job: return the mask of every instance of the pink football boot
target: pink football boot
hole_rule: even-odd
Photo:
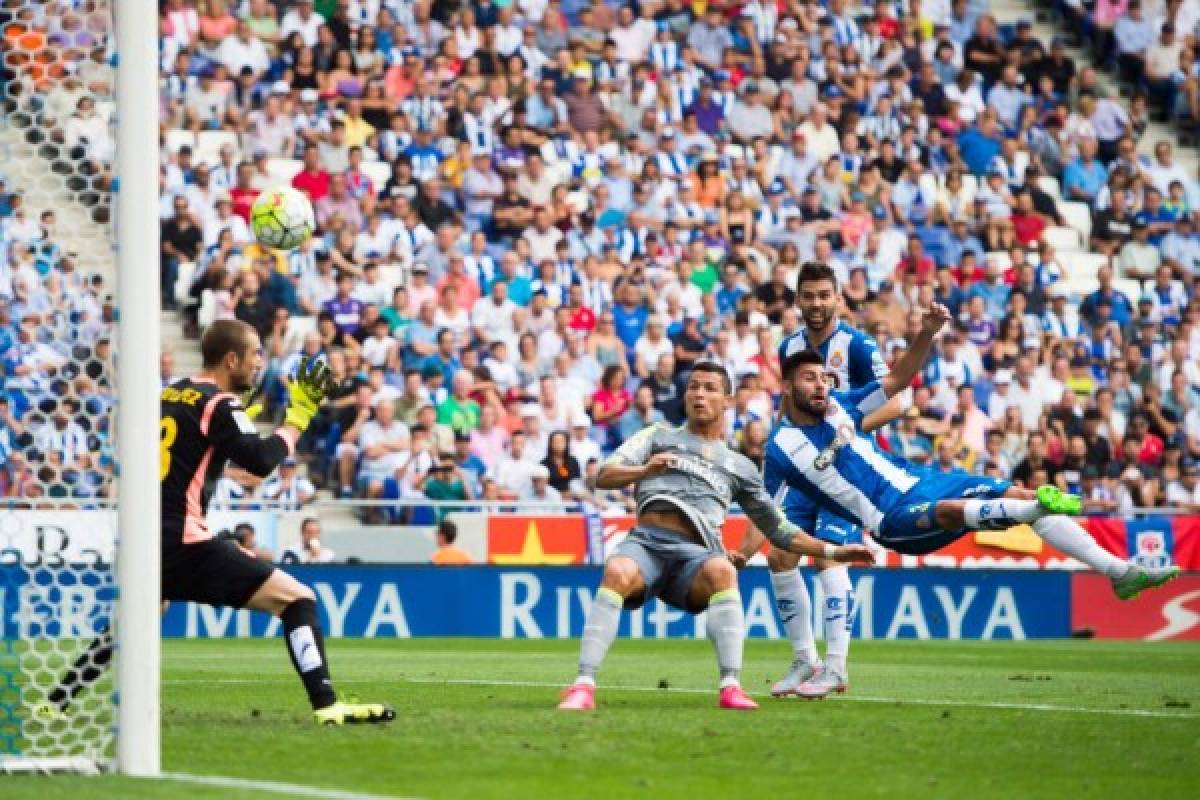
[[[719,696],[719,707],[723,709],[748,711],[758,709],[758,704],[738,685],[734,684],[721,688]]]
[[[581,683],[574,683],[563,690],[561,702],[557,706],[557,710],[574,711],[595,710],[595,687],[589,684]]]

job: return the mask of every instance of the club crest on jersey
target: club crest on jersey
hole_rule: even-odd
[[[843,425],[838,428],[837,434],[825,449],[819,453],[814,460],[814,467],[818,470],[824,470],[833,464],[839,450],[851,442],[855,434],[852,426]]]
[[[828,366],[837,369],[843,365],[844,359],[841,352],[835,352],[828,358]]]

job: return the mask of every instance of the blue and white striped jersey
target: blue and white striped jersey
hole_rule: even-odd
[[[886,513],[902,503],[903,496],[919,482],[920,472],[913,464],[880,451],[874,441],[859,430],[862,419],[886,403],[888,398],[878,380],[857,389],[832,393],[825,418],[815,425],[797,426],[784,419],[775,427],[768,441],[764,461],[764,482],[768,492],[781,504],[791,489],[798,491],[815,506],[809,520],[789,519],[807,530],[814,530],[816,513],[824,510],[866,528],[877,530]]]
[[[827,370],[837,375],[839,389],[856,390],[878,381],[887,375],[888,369],[873,337],[841,321],[832,335],[816,351],[824,358]],[[788,520],[814,534],[817,530],[814,521],[818,510],[812,500],[797,489],[775,496]],[[782,342],[779,349],[780,362],[790,355],[809,348],[806,329],[803,328]]]
[[[841,321],[832,336],[815,348],[825,361],[827,370],[839,377],[838,389],[856,389],[887,376],[888,369],[876,342],[871,336]],[[778,353],[781,364],[789,355],[811,348],[806,329],[802,328],[780,344]]]

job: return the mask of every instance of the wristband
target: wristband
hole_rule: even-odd
[[[837,548],[832,544],[827,542],[823,544],[824,554],[824,558],[827,560],[835,560]]]

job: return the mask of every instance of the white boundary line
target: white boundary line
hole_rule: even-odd
[[[157,778],[161,780],[234,789],[242,789],[298,797],[318,798],[320,800],[417,800],[409,798],[371,794],[286,783],[207,775],[201,775],[186,773],[164,772]]]
[[[833,697],[834,701],[938,707],[949,707],[1085,714],[1173,719],[1200,719],[1200,713],[1183,711],[1179,712],[1149,709],[1080,707],[1041,703],[979,702],[944,699],[907,698],[847,694]],[[445,679],[402,677],[393,680],[400,683],[424,685],[456,685],[561,689],[566,684],[515,680]],[[692,694],[716,694],[716,689],[692,687],[671,687],[666,689],[644,686],[601,685],[598,691]],[[210,679],[164,679],[164,685],[254,684],[284,682],[283,680],[265,679],[214,678]],[[379,684],[387,679],[339,679],[338,684]]]
[[[845,694],[835,698],[840,701],[866,702],[870,703],[942,707],[946,706],[987,709],[997,709],[1163,718],[1190,719],[1200,718],[1200,714],[1171,712],[1146,709],[1111,709],[1045,704],[1034,704],[922,699],[909,699]],[[420,684],[475,685],[486,686],[505,686],[539,688],[562,688],[562,685],[545,682],[461,679],[437,679],[401,678],[401,682]],[[599,690],[657,693],[716,694],[716,690],[687,687],[660,689],[651,687],[613,686],[601,686]]]

